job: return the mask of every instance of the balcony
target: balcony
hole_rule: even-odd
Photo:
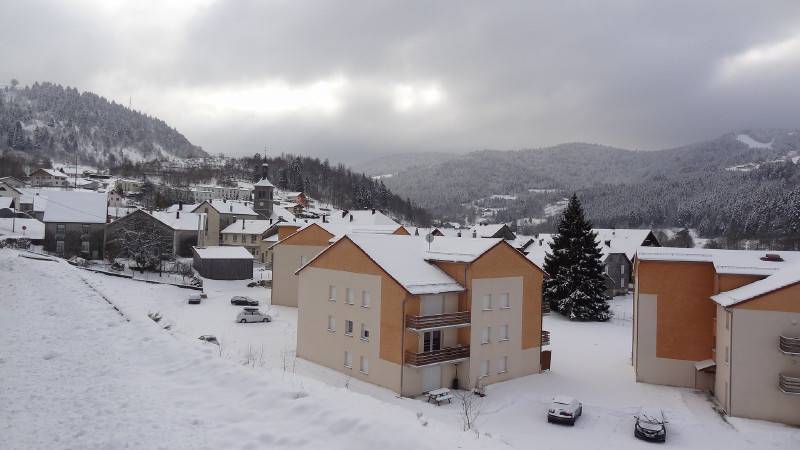
[[[406,327],[414,331],[425,331],[439,328],[458,327],[470,326],[470,311],[464,311],[462,312],[448,313],[423,316],[406,316]]]
[[[784,354],[796,356],[800,356],[800,338],[792,337],[780,336],[779,343],[779,348]]]
[[[541,333],[541,346],[550,345],[550,332],[548,331],[544,331],[544,329]]]
[[[793,395],[800,395],[800,378],[781,374],[779,376],[779,382],[778,384],[779,390],[786,394]]]
[[[470,354],[470,350],[469,346],[463,346],[459,347],[450,347],[432,351],[418,353],[410,352],[405,352],[405,360],[406,364],[416,367],[420,367],[442,363],[462,361],[468,359]]]

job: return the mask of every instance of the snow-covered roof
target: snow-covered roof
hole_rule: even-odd
[[[503,240],[499,238],[468,238],[448,237],[435,237],[430,244],[430,250],[428,250],[428,243],[422,239],[424,246],[426,260],[458,262],[472,262]]]
[[[398,223],[378,210],[355,210],[349,211],[343,216],[344,211],[334,210],[328,218],[328,222],[333,224],[338,223],[349,223],[361,225],[394,225],[399,226]],[[352,222],[349,218],[352,217]]]
[[[44,212],[43,222],[52,222],[93,223],[105,223],[107,219],[107,196],[102,193],[78,191],[49,191],[47,194],[47,205]]]
[[[257,182],[254,186],[263,187],[274,187],[274,186],[267,178],[263,178]]]
[[[648,229],[600,229],[596,228],[592,230],[597,234],[597,241],[601,247],[601,252],[606,256],[613,253],[623,253],[632,261],[636,253],[637,248],[641,246],[652,231]]]
[[[4,197],[0,196],[0,208],[11,208],[13,203],[14,197]]]
[[[35,219],[11,218],[0,218],[0,237],[4,238],[19,237],[25,237],[36,240],[44,239],[44,235],[45,227],[43,223]],[[25,230],[21,229],[24,225]]]
[[[179,210],[188,212],[192,211],[197,208],[200,204],[201,203],[196,203],[190,204],[184,203],[182,209],[180,209],[180,204],[174,204],[170,206],[165,209],[166,212],[175,212]]]
[[[52,169],[39,168],[30,175],[32,176],[41,171],[50,176],[60,178],[67,178],[67,176],[63,173],[59,171]]]
[[[470,228],[467,232],[467,234],[462,234],[465,238],[468,234],[471,237],[473,233],[482,238],[489,238],[494,236],[506,225],[501,223],[501,224],[476,225]]]
[[[194,251],[203,259],[253,259],[253,255],[243,246],[209,246],[207,247],[193,247]]]
[[[768,276],[790,265],[800,264],[800,252],[796,251],[737,250],[727,250],[692,248],[648,247],[641,247],[637,250],[636,257],[641,261],[670,261],[693,262],[704,262],[713,263],[716,272],[720,274],[760,275]],[[767,253],[779,255],[784,261],[771,261],[762,259]]]
[[[710,298],[725,308],[795,284],[800,283],[800,263],[796,263],[783,268],[768,277],[729,291],[722,292]],[[800,303],[800,298],[796,300]]]
[[[268,220],[255,219],[255,220],[238,219],[220,232],[224,234],[262,234],[273,224]]]
[[[412,236],[381,235],[367,234],[351,234],[346,237],[364,251],[370,258],[413,295],[464,291],[463,287],[443,271],[425,260],[428,245],[425,241]]]
[[[252,202],[242,202],[227,200],[212,199],[214,200],[206,200],[195,208],[192,212],[199,212],[195,210],[200,208],[203,204],[208,204],[214,208],[218,212],[222,214],[245,215],[257,216],[258,214],[251,208]]]
[[[205,222],[204,213],[191,213],[187,211],[174,212],[160,211],[153,211],[152,216],[158,220],[176,230],[203,230]]]

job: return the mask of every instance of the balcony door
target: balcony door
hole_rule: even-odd
[[[440,350],[442,347],[442,341],[441,330],[437,330],[433,331],[423,332],[423,352],[427,352],[431,351]]]
[[[444,302],[445,300],[444,295],[426,295],[422,297],[422,316],[426,316],[442,314],[444,313]]]

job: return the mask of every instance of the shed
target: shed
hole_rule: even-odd
[[[192,247],[193,257],[193,266],[199,273],[202,277],[219,280],[234,280],[251,279],[253,276],[253,256],[245,247],[239,246],[209,246],[207,247]]]

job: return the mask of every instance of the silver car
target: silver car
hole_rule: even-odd
[[[271,317],[267,314],[253,307],[251,308],[245,307],[236,317],[236,322],[242,323],[257,322],[271,322]]]
[[[574,426],[576,419],[582,415],[582,403],[571,397],[567,396],[558,396],[553,399],[550,405],[547,416],[550,423],[555,422],[567,423]]]

